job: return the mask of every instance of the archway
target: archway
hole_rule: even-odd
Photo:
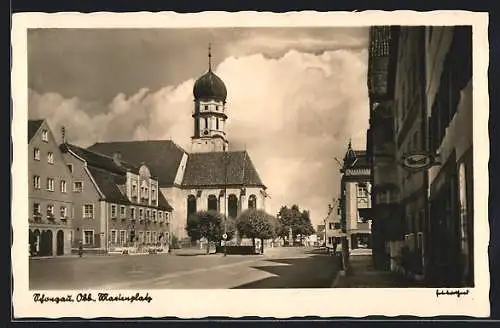
[[[197,209],[197,201],[195,196],[193,195],[189,195],[187,199],[187,217],[191,216],[192,214],[196,213]]]
[[[39,256],[40,254],[40,250],[41,234],[39,230],[37,229],[36,228],[33,232],[33,255],[35,256]]]
[[[63,255],[64,255],[64,232],[61,230],[60,229],[57,233],[56,242],[57,240],[56,253],[58,256]]]
[[[32,256],[34,255],[35,245],[35,239],[33,231],[30,228],[29,231],[29,252],[30,256]]]
[[[212,194],[208,196],[207,205],[207,209],[210,211],[218,211],[218,201],[216,196]]]
[[[256,209],[257,205],[257,199],[255,195],[253,194],[249,196],[248,203],[248,208],[251,209]]]
[[[238,199],[236,195],[232,194],[230,194],[228,198],[228,216],[232,218],[236,218],[238,214]]]
[[[41,236],[40,249],[40,255],[43,256],[51,256],[53,255],[52,248],[53,239],[53,235],[51,230],[47,230],[43,232],[42,232]]]

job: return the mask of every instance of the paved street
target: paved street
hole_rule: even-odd
[[[215,288],[309,288],[330,287],[336,275],[337,267],[333,257],[312,248],[275,248],[266,250],[264,255],[229,255],[225,257],[219,254],[206,255],[200,252],[180,252],[173,254],[129,256],[116,255],[112,256],[65,257],[30,260],[30,289],[154,289],[183,288],[192,289]]]

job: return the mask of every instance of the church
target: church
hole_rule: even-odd
[[[225,130],[230,113],[226,112],[227,89],[223,81],[212,71],[210,47],[208,71],[196,81],[193,88],[194,104],[192,112],[193,132],[191,143],[191,149],[187,151],[170,140],[125,141],[115,142],[99,142],[87,148],[88,150],[110,156],[118,156],[125,161],[134,165],[146,164],[153,178],[158,179],[159,189],[173,209],[170,222],[170,234],[180,239],[188,237],[185,228],[187,219],[191,214],[201,210],[214,210],[234,219],[243,211],[249,208],[266,209],[267,189],[260,177],[247,150],[231,150]]]

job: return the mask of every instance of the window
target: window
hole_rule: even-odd
[[[117,230],[111,230],[111,234],[110,238],[111,240],[109,241],[113,244],[116,244],[117,242]]]
[[[368,197],[368,190],[366,185],[358,185],[357,194],[358,198],[364,198]]]
[[[42,141],[47,142],[48,142],[48,131],[46,130],[42,130]]]
[[[208,111],[209,107],[208,105],[205,105],[204,108],[205,111]]]
[[[67,187],[66,182],[65,180],[61,180],[60,183],[60,192],[62,193],[66,193],[67,191]]]
[[[126,215],[126,210],[125,206],[121,206],[120,209],[120,215],[123,219]]]
[[[47,156],[47,160],[49,164],[54,164],[54,156],[53,152],[48,152]]]
[[[33,215],[37,216],[40,215],[41,215],[41,207],[39,203],[34,203],[33,206]]]
[[[67,166],[70,172],[73,173],[73,165],[71,164],[67,164]]]
[[[135,208],[130,208],[130,215],[131,219],[135,219]]]
[[[144,243],[144,233],[145,232],[141,231],[139,233],[139,242],[140,244]]]
[[[160,211],[158,211],[158,219],[161,221],[163,217],[162,216],[162,212]]]
[[[33,178],[33,185],[35,189],[41,189],[41,180],[40,176],[35,175]]]
[[[126,232],[125,230],[121,230],[120,233],[119,239],[120,237],[119,243],[120,245],[124,245],[126,242]]]
[[[255,209],[256,207],[257,200],[255,194],[254,196],[253,194],[249,196],[248,203],[248,208],[251,209]]]
[[[152,242],[155,243],[157,242],[157,233],[158,232],[154,231],[152,233]]]
[[[218,131],[219,127],[219,118],[216,118],[216,128]]]
[[[146,219],[149,219],[150,217],[150,210],[146,210]]]
[[[147,231],[146,234],[146,243],[151,243],[151,235],[150,231]]]
[[[151,197],[153,201],[156,201],[156,191],[155,189],[151,189]]]
[[[208,118],[204,118],[204,124],[206,130],[208,127]]]
[[[39,162],[40,158],[40,149],[38,148],[34,148],[34,160],[38,160]]]
[[[60,217],[62,218],[66,218],[67,214],[67,208],[64,206],[60,206]]]
[[[76,192],[82,192],[83,188],[83,182],[81,181],[75,181],[73,184],[73,191]]]
[[[329,229],[332,230],[334,229],[334,223],[330,222],[329,225]]]
[[[132,185],[132,196],[136,196],[137,194],[137,187],[134,183],[134,185]]]
[[[93,204],[87,204],[83,205],[83,218],[86,218],[90,219],[94,217],[94,208]]]
[[[209,195],[208,200],[207,207],[208,211],[217,211],[218,209],[218,201],[216,196],[214,195]]]
[[[83,241],[84,245],[93,245],[94,243],[94,231],[92,230],[83,230]]]
[[[54,191],[54,179],[52,178],[47,178],[47,190],[50,191]]]
[[[152,212],[152,217],[153,221],[156,221],[156,212],[154,209]]]
[[[188,218],[197,211],[197,200],[195,196],[193,195],[189,195],[187,199],[187,214]]]
[[[112,218],[116,218],[117,214],[117,212],[116,205],[111,205],[111,216]]]
[[[47,207],[47,216],[52,217],[54,214],[54,205],[50,204],[48,204]]]
[[[139,219],[143,219],[143,209],[139,209]]]

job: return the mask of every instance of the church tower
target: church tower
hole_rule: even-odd
[[[193,90],[194,100],[194,108],[192,116],[193,118],[194,132],[192,138],[192,153],[209,152],[218,152],[227,150],[228,144],[226,137],[225,126],[227,118],[226,111],[226,104],[227,90],[225,84],[217,75],[212,72],[211,53],[211,48],[209,44],[208,53],[208,71],[195,82]]]

